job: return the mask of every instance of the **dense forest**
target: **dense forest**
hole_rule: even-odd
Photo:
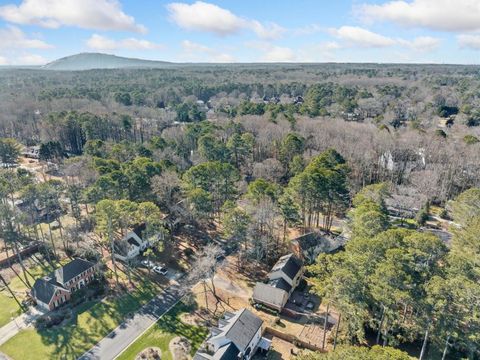
[[[178,228],[189,224],[227,242],[228,251],[238,255],[239,265],[249,259],[270,264],[286,252],[290,235],[318,228],[328,233],[341,233],[349,239],[344,249],[334,254],[322,254],[308,269],[309,280],[317,293],[343,316],[338,339],[343,345],[337,353],[325,359],[356,358],[350,352],[361,351],[365,359],[390,358],[388,348],[352,349],[352,345],[366,344],[367,333],[373,333],[376,344],[395,347],[407,343],[419,343],[422,354],[433,343],[445,359],[451,354],[478,359],[480,338],[480,241],[480,66],[343,64],[281,65],[172,65],[167,69],[94,70],[79,72],[0,69],[0,162],[5,169],[0,170],[0,236],[14,253],[25,237],[41,239],[49,257],[59,252],[93,252],[86,234],[97,234],[108,252],[113,234],[143,220],[152,232],[164,227],[163,247]],[[34,174],[18,163],[21,155],[38,146],[41,174]],[[39,234],[37,223],[55,220],[63,231],[60,249],[47,234]],[[445,232],[446,239],[426,230],[431,217],[450,227],[434,229]],[[74,218],[73,224],[62,225],[65,213]],[[10,206],[21,202],[21,209]]]

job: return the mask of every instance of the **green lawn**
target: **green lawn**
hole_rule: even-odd
[[[3,326],[10,321],[12,317],[15,317],[22,313],[16,301],[12,297],[8,290],[5,289],[0,292],[0,327]],[[17,276],[10,281],[9,285],[12,290],[21,302],[25,297],[27,288],[23,274],[20,270]],[[53,270],[48,264],[46,265],[37,265],[33,266],[28,269],[27,277],[32,285],[37,277],[47,274]]]
[[[192,345],[192,356],[206,337],[208,333],[206,328],[190,325],[181,322],[180,317],[182,313],[188,312],[192,309],[183,303],[179,303],[161,318],[149,329],[123,352],[117,359],[120,360],[131,360],[135,359],[136,355],[147,347],[159,347],[162,351],[161,356],[162,360],[172,360],[172,355],[169,350],[169,344],[172,339],[177,336],[187,337]]]
[[[127,294],[112,300],[97,302],[87,302],[76,308],[74,315],[66,325],[38,331],[32,328],[20,332],[0,347],[0,351],[17,360],[24,359],[75,359],[89,349],[121,323],[127,314],[133,312],[156,295],[160,288],[151,282],[143,281],[136,290]]]
[[[21,311],[16,301],[11,297],[10,293],[6,290],[2,290],[0,293],[0,328],[9,322],[10,322],[12,317],[15,317],[21,314]]]

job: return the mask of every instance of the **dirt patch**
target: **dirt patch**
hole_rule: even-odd
[[[135,358],[135,360],[157,360],[161,359],[161,355],[162,353],[160,348],[156,347],[148,347],[138,354]]]
[[[207,326],[209,325],[210,315],[209,313],[205,311],[204,314],[201,310],[197,311],[196,311],[192,313],[184,313],[180,315],[180,319],[182,323],[184,323],[188,325],[197,326]]]
[[[269,360],[282,359],[288,359],[293,358],[293,354],[298,353],[298,349],[291,343],[281,339],[277,337],[273,337],[272,340],[271,357],[269,357]]]
[[[190,353],[191,349],[191,345],[189,341],[185,338],[181,337],[175,337],[170,341],[169,345],[169,349],[171,353],[174,360],[187,360],[191,359]]]

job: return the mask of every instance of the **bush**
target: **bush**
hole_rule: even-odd
[[[472,135],[466,135],[463,139],[463,140],[466,144],[471,145],[478,143],[480,140],[476,137]]]
[[[186,248],[183,252],[186,257],[189,258],[193,256],[194,254],[194,250],[191,248]]]
[[[64,310],[57,310],[44,315],[37,319],[35,323],[35,327],[38,329],[46,329],[59,325],[69,316],[68,311]]]
[[[439,215],[439,217],[446,220],[450,220],[450,218],[447,210],[446,209],[442,209]]]
[[[424,226],[429,217],[429,204],[427,203],[420,209],[416,216],[416,221],[419,226]]]

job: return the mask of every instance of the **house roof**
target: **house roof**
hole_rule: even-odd
[[[277,279],[273,279],[268,282],[269,285],[275,288],[284,290],[284,291],[288,292],[291,290],[292,286],[286,282],[283,278],[275,278]]]
[[[238,360],[239,351],[233,342],[231,342],[221,347],[220,347],[218,351],[212,355],[206,353],[201,350],[197,351],[192,360]]]
[[[270,273],[273,273],[277,271],[281,271],[286,274],[292,281],[302,268],[302,264],[300,260],[296,258],[293,254],[287,254],[289,255],[282,256],[273,267]]]
[[[303,235],[296,238],[292,240],[292,243],[297,244],[302,251],[308,251],[309,249],[319,247],[320,250],[324,252],[331,252],[346,244],[346,239],[342,236],[333,236],[329,234],[319,231],[315,231]]]
[[[44,277],[46,278],[41,278],[36,280],[32,288],[32,295],[38,300],[46,304],[49,304],[51,300],[55,293],[57,286],[54,279],[49,277]]]
[[[225,312],[223,318],[219,320],[219,327],[211,329],[211,334],[207,342],[211,344],[223,345],[218,347],[216,352],[212,354],[200,349],[193,358],[195,360],[238,360],[240,352],[244,353],[247,349],[247,347],[263,324],[263,320],[247,309],[243,308],[233,313],[229,312]]]
[[[130,236],[129,238],[128,236],[127,242],[131,245],[138,247],[140,247],[140,245],[136,239],[132,236]]]
[[[54,295],[57,288],[66,291],[69,291],[62,286],[67,282],[91,267],[95,266],[95,264],[89,261],[83,259],[77,258],[46,276],[36,280],[32,288],[32,296],[44,303],[48,304]]]
[[[144,223],[138,225],[133,228],[133,232],[141,239],[142,239],[142,235],[146,228],[146,224]]]
[[[239,351],[244,352],[250,342],[256,333],[262,326],[263,322],[260,318],[247,309],[241,310],[233,324],[229,328],[225,335],[226,338],[232,341],[239,350]]]
[[[257,283],[254,288],[252,297],[254,301],[266,304],[272,306],[276,307],[281,308],[285,305],[284,302],[285,294],[289,295],[288,292],[280,288],[274,287],[268,284],[261,283]]]
[[[61,284],[64,284],[75,277],[79,275],[88,269],[94,266],[95,264],[89,261],[82,259],[78,258],[73,260],[67,264],[58,269],[54,271],[54,276],[57,282]]]
[[[216,360],[237,360],[238,358],[239,351],[236,345],[232,342],[222,347],[215,353],[214,358]]]

